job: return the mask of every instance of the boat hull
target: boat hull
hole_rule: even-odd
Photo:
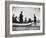
[[[32,24],[33,24],[33,22],[31,23],[24,23],[20,24],[18,23],[14,23],[11,25],[18,26],[28,26]]]

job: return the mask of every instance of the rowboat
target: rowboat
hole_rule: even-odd
[[[18,26],[28,26],[34,23],[32,22],[30,23],[14,23],[11,25]]]

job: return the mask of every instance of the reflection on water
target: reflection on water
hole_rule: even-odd
[[[33,24],[25,26],[15,26],[14,24],[12,30],[15,31],[19,31],[30,30],[40,30],[40,23],[33,23]]]

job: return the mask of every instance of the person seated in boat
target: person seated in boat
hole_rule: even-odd
[[[15,20],[15,23],[18,23],[17,18],[17,17],[16,15],[14,22]]]
[[[32,22],[32,21],[29,17],[28,22],[28,23]]]
[[[19,22],[22,23],[23,23],[23,16],[22,12],[23,14],[22,10],[19,17]]]
[[[25,23],[27,23],[27,18],[25,16]]]

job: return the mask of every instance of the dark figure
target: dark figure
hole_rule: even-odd
[[[15,17],[14,13],[12,17],[12,22],[15,23],[14,15]]]
[[[29,18],[28,21],[28,23],[33,21]]]
[[[16,15],[14,22],[15,20],[15,23],[18,23],[17,18],[17,17]]]
[[[22,14],[23,12],[21,10],[21,13],[19,17],[20,24],[21,23],[23,23],[23,15]]]
[[[36,23],[36,17],[34,13],[34,23]]]

